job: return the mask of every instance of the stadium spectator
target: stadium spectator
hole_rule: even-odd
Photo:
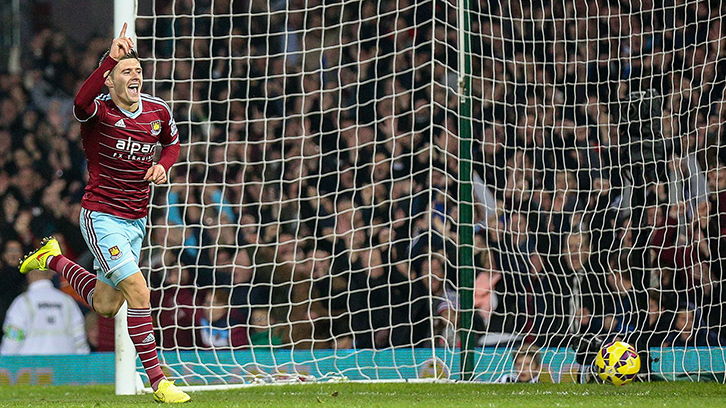
[[[432,295],[430,309],[433,314],[433,333],[429,333],[429,305],[420,305],[420,300],[413,303],[412,312],[420,309],[420,313],[411,316],[425,326],[425,332],[420,335],[421,341],[433,337],[435,346],[440,347],[454,347],[459,344],[456,334],[459,318],[459,303],[458,296],[452,287],[451,280],[447,278],[447,272],[446,259],[442,253],[435,252],[421,260],[420,265],[416,268],[417,272],[413,280],[413,284],[421,283],[424,287],[418,288],[418,296],[425,298]]]
[[[662,267],[675,269],[674,284],[677,290],[685,290],[688,285],[688,281],[692,279],[689,275],[692,266],[710,258],[710,248],[707,240],[702,239],[703,234],[700,225],[698,213],[689,211],[688,205],[684,200],[668,206],[667,216],[661,217],[660,222],[656,225],[652,239],[652,244],[656,250],[658,265]],[[708,214],[706,210],[702,209],[699,211]]]
[[[83,315],[77,303],[73,298],[54,287],[50,279],[54,272],[34,270],[27,273],[28,289],[14,300],[9,309],[3,325],[4,336],[0,345],[0,355],[41,355],[64,354],[88,354],[90,350],[86,335]]]
[[[195,316],[199,339],[204,348],[221,349],[238,348],[248,344],[247,335],[247,329],[243,323],[244,321],[237,311],[230,306],[230,295],[229,291],[221,289],[213,290],[207,292],[204,300],[203,307],[199,310]]]
[[[164,277],[160,287],[151,291],[151,304],[155,309],[152,315],[158,332],[159,346],[165,349],[178,348],[192,348],[196,343],[196,334],[193,328],[197,306],[201,301],[202,294],[198,293],[193,284],[191,268],[181,265],[176,261],[174,252],[168,251],[164,257],[164,266],[156,272]]]
[[[674,317],[673,306],[669,305],[669,296],[662,294],[658,289],[651,289],[649,292],[649,312],[648,317],[649,321],[648,334],[648,343],[654,347],[659,347],[664,344],[664,341],[669,334]]]
[[[614,192],[609,178],[602,175],[594,177],[593,184],[584,213],[583,222],[591,236],[591,240],[594,244],[595,261],[605,269],[611,254],[617,247],[615,231],[618,216],[615,201],[617,197]]]
[[[532,259],[535,249],[535,236],[529,231],[529,225],[526,215],[519,211],[512,211],[503,220],[504,229],[496,228],[490,236],[489,246],[492,251],[494,262],[502,274],[501,285],[508,289],[500,295],[502,303],[498,311],[504,313],[504,320],[498,328],[500,331],[510,333],[523,330],[530,324],[532,315],[525,313],[516,313],[515,310],[527,310],[528,301],[531,300],[532,288]]]
[[[414,344],[411,331],[411,319],[409,301],[412,289],[408,280],[408,276],[403,275],[390,265],[379,247],[353,251],[355,257],[351,267],[350,283],[351,293],[349,304],[351,315],[351,326],[357,348],[385,348],[393,346]]]
[[[485,326],[488,326],[494,312],[498,307],[500,300],[495,288],[497,284],[501,281],[502,275],[495,267],[491,252],[486,246],[482,234],[476,234],[476,240],[478,252],[475,263],[478,269],[476,278],[474,284],[474,306],[477,313],[481,316],[482,322]]]
[[[332,265],[332,256],[329,251],[323,249],[319,249],[314,252],[313,278],[312,283],[314,292],[320,295],[322,308],[327,311],[323,318],[327,320],[327,328],[331,337],[337,342],[337,339],[350,334],[350,316],[347,299],[348,297],[348,279],[346,273],[340,273]]]
[[[251,312],[248,319],[249,335],[249,344],[256,347],[263,346],[271,347],[275,346],[279,346],[283,344],[284,338],[280,332],[281,326],[276,324],[270,312],[269,308],[263,307],[255,307]]]
[[[692,304],[688,304],[679,306],[672,324],[671,332],[664,341],[664,346],[687,347],[700,347],[717,346],[723,343],[718,334],[708,329],[701,317],[701,310]]]
[[[608,314],[610,304],[604,300],[609,294],[604,290],[607,286],[606,279],[606,271],[595,269],[599,265],[591,263],[591,248],[588,234],[583,232],[576,232],[568,236],[562,262],[566,276],[570,277],[572,287],[574,288],[573,295],[570,300],[570,311],[573,315],[575,320],[573,329],[579,332],[591,333],[595,334],[608,332],[614,328],[612,315]]]
[[[709,194],[710,212],[706,222],[701,218],[699,223],[702,230],[706,230],[704,235],[708,238],[709,250],[711,255],[712,267],[716,276],[723,277],[726,272],[726,259],[720,256],[726,249],[726,165],[719,163],[708,171]],[[703,217],[702,213],[698,214]]]
[[[330,287],[331,281],[331,256],[329,252],[319,249],[313,252],[313,257],[297,263],[292,269],[292,280],[289,291],[289,299],[282,304],[290,303],[292,306],[278,307],[277,316],[284,310],[287,317],[285,329],[287,338],[292,342],[306,348],[330,348],[333,344],[333,339],[348,327],[346,318],[347,307],[345,303],[345,297],[336,296],[336,292],[342,289],[338,287]],[[332,279],[337,285],[341,284],[341,279]],[[341,327],[345,323],[345,328]]]
[[[542,370],[541,354],[539,348],[534,344],[523,343],[519,348],[511,353],[513,364],[514,373],[506,373],[495,382],[499,383],[538,383]]]
[[[249,309],[253,306],[267,302],[267,292],[264,288],[254,285],[253,279],[259,275],[256,267],[247,251],[240,249],[235,256],[231,270],[231,279],[233,288],[231,295],[231,300],[234,307],[245,316],[249,316]]]
[[[637,301],[631,278],[631,267],[627,260],[611,261],[612,266],[606,277],[607,286],[606,291],[607,295],[602,298],[606,303],[607,314],[606,319],[612,318],[611,328],[610,332],[618,335],[622,337],[627,337],[627,333],[635,332],[637,325],[636,319],[638,308]],[[614,256],[614,260],[619,258]]]
[[[19,241],[13,240],[8,240],[4,242],[2,253],[2,257],[0,257],[0,323],[5,321],[6,312],[15,298],[22,293],[25,288],[26,280],[17,269],[17,262],[23,255],[23,248]]]

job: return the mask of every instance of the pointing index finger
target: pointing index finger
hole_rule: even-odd
[[[124,24],[119,37],[121,38],[125,37],[127,27],[127,23],[124,23]]]

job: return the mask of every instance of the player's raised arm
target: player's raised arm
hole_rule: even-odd
[[[132,39],[126,36],[127,23],[125,23],[119,37],[113,40],[108,53],[99,66],[89,77],[83,84],[79,90],[74,100],[74,114],[79,120],[84,121],[94,116],[97,108],[95,99],[103,89],[105,80],[120,59],[131,52],[134,44]]]

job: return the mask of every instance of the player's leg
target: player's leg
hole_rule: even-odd
[[[105,317],[114,317],[125,301],[125,298],[123,294],[119,289],[103,280],[99,279],[97,282],[93,295],[93,307],[96,312]]]
[[[150,310],[150,292],[143,276],[134,262],[125,262],[107,275],[100,275],[94,297],[94,304],[97,309],[112,316],[116,314],[123,302],[127,301],[127,322],[129,335],[150,380],[150,384],[154,390],[154,396],[157,401],[170,403],[190,401],[190,397],[165,378],[159,362],[156,348],[157,344],[154,334]],[[133,256],[130,243],[124,242],[118,237],[113,237],[112,246],[118,248],[119,253]],[[101,240],[98,245],[102,248],[106,248],[110,244],[105,240]],[[106,259],[111,261],[122,260],[123,257],[114,260]]]
[[[146,281],[137,264],[145,231],[145,219],[138,220],[120,220],[118,233],[107,235],[98,241],[99,252],[104,256],[103,260],[110,266],[109,273],[99,278],[100,282],[109,281],[108,286],[118,288],[118,291],[126,301],[128,306],[127,313],[128,330],[131,339],[147,374],[154,392],[154,397],[158,402],[171,403],[187,402],[191,398],[172,383],[166,379],[159,364],[150,309],[150,292]]]
[[[170,403],[185,402],[190,400],[189,396],[175,386],[172,382],[167,380],[162,371],[159,362],[156,348],[157,344],[153,331],[153,327],[149,304],[150,300],[150,293],[145,279],[138,269],[129,275],[123,269],[113,275],[113,279],[119,279],[116,285],[125,298],[128,305],[127,318],[129,334],[154,390],[154,397],[158,402]]]
[[[53,237],[48,237],[43,239],[39,248],[29,254],[24,258],[20,260],[19,268],[21,273],[26,273],[33,269],[44,270],[52,270],[60,273],[86,302],[93,307],[92,301],[93,295],[97,282],[96,276],[62,255],[58,241]]]
[[[158,361],[156,346],[156,341],[154,336],[149,301],[149,290],[142,274],[137,269],[129,274],[122,270],[118,274],[114,274],[113,279],[117,280],[116,285],[128,303],[127,318],[129,334],[141,361],[148,375],[152,388],[156,390],[160,381],[165,378]]]

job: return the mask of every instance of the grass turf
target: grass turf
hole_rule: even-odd
[[[281,407],[287,408],[310,407],[483,407],[614,407],[686,407],[697,408],[726,406],[726,385],[716,383],[660,382],[631,384],[620,387],[592,384],[585,385],[571,384],[441,384],[419,383],[344,383],[258,386],[231,390],[199,391],[191,393],[192,402],[184,406],[193,407]],[[32,386],[18,385],[0,387],[0,407],[117,407],[153,405],[152,395],[115,396],[113,386]]]

